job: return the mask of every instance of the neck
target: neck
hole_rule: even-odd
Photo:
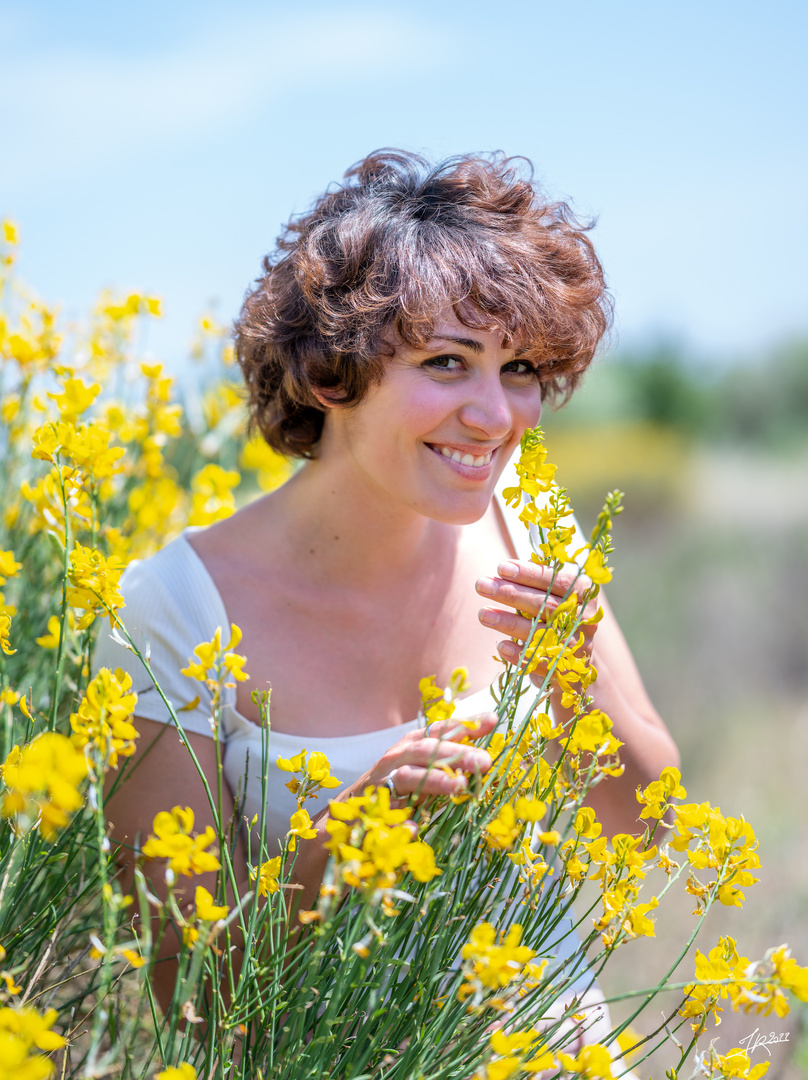
[[[311,564],[317,577],[346,585],[375,588],[390,577],[391,571],[401,576],[423,560],[453,551],[459,539],[459,529],[426,517],[402,505],[380,497],[377,491],[369,489],[365,481],[336,464],[315,460],[308,463],[273,496],[273,512],[280,512],[286,524],[285,534],[291,553],[299,559],[301,551],[313,555]]]

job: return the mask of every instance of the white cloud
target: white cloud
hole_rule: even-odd
[[[191,147],[229,125],[238,124],[245,115],[295,91],[319,88],[329,109],[334,105],[328,88],[385,77],[385,85],[405,79],[452,52],[451,42],[436,40],[434,25],[427,29],[399,12],[355,8],[336,13],[321,11],[291,16],[233,16],[230,21],[207,25],[176,49],[154,49],[150,54],[113,56],[71,46],[49,51],[20,51],[7,57],[0,78],[0,93],[6,104],[4,147],[13,157],[13,170],[5,165],[6,181],[28,182],[41,176],[107,169],[147,150],[150,154],[165,147]]]

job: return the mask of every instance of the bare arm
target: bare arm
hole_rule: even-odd
[[[119,846],[123,888],[128,892],[133,890],[134,849],[142,846],[151,831],[155,815],[174,806],[190,807],[194,814],[194,832],[200,832],[214,824],[213,814],[196,768],[172,725],[136,717],[134,723],[140,734],[135,755],[129,760],[121,780],[112,772],[108,777],[106,811],[113,839]],[[165,1010],[171,1002],[177,973],[178,930],[171,924],[160,945],[153,983],[160,1006]],[[181,911],[193,905],[196,885],[202,885],[215,895],[216,871],[191,877],[177,876],[175,895]],[[189,732],[188,739],[211,787],[215,792],[216,752],[213,738]],[[161,900],[167,893],[163,861],[147,860],[143,868],[153,891]],[[249,888],[244,840],[239,829],[238,847],[235,854],[235,866],[240,896]],[[225,786],[225,819],[233,796]],[[153,932],[157,931],[157,917],[152,913]],[[235,899],[228,889],[227,902],[231,906]]]

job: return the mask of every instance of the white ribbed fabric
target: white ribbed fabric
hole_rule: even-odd
[[[147,560],[131,562],[120,581],[126,605],[120,616],[127,630],[143,652],[148,644],[151,667],[164,694],[178,710],[199,696],[197,708],[179,714],[185,731],[211,736],[209,691],[202,684],[181,674],[198,643],[211,640],[218,626],[226,643],[230,624],[225,605],[211,576],[183,533]],[[349,736],[314,737],[271,731],[267,778],[266,834],[270,852],[282,844],[297,802],[286,786],[289,776],[276,766],[277,757],[288,758],[304,749],[326,753],[333,774],[342,781],[340,788],[331,789],[320,798],[331,798],[352,784],[407,732],[419,726],[417,718],[405,724]],[[260,818],[262,734],[258,726],[237,712],[235,688],[224,691],[220,732],[224,773],[232,793],[243,796],[245,819]],[[101,633],[94,654],[93,669],[120,667],[131,674],[138,697],[137,716],[169,724],[171,716],[138,658],[108,635]],[[522,560],[529,560],[531,549],[528,535],[518,516],[497,496],[517,554]],[[465,718],[494,709],[489,688],[457,701],[455,716]],[[559,958],[574,951],[578,943],[573,930],[567,929],[556,947]],[[592,980],[584,973],[572,987],[585,990]],[[532,703],[532,694],[523,695],[524,710]],[[491,567],[480,567],[480,573],[491,572]]]

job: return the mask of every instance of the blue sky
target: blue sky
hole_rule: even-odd
[[[400,146],[440,158],[459,152],[496,149],[529,156],[550,193],[571,198],[579,212],[599,217],[594,236],[616,299],[618,336],[626,346],[662,335],[680,338],[698,355],[723,360],[749,355],[769,343],[808,330],[808,218],[806,200],[806,63],[808,5],[802,2],[598,0],[512,0],[498,8],[489,1],[417,0],[406,4],[197,2],[88,3],[0,2],[0,124],[0,213],[18,220],[24,237],[23,272],[42,295],[79,315],[102,285],[156,292],[165,298],[167,317],[150,342],[173,367],[181,361],[197,313],[215,298],[221,318],[231,318],[282,224],[360,157],[378,146]]]

